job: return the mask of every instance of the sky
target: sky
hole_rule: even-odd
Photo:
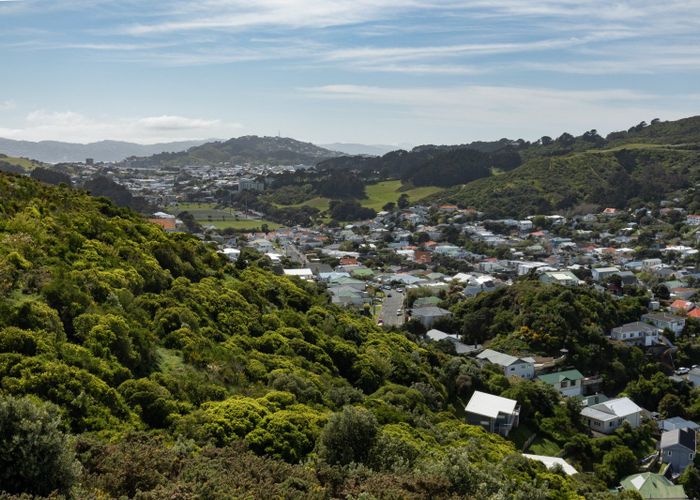
[[[603,134],[657,118],[668,120],[700,114],[700,0],[637,0],[631,1],[589,0],[213,0],[0,0],[0,137],[29,140],[60,140],[85,143],[105,139],[150,143],[186,139],[226,138],[252,134],[286,136],[317,143],[350,142],[369,144],[452,144],[506,137],[530,139],[596,129]]]

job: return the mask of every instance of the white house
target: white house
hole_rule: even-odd
[[[637,405],[629,398],[623,397],[602,402],[582,409],[580,413],[584,422],[592,430],[605,434],[609,434],[622,425],[625,421],[629,423],[632,428],[640,427],[641,414],[642,408]]]
[[[533,379],[535,374],[533,358],[520,358],[489,349],[486,349],[477,355],[477,359],[497,365],[503,368],[504,376],[514,376],[529,379]]]
[[[518,425],[520,408],[517,401],[483,392],[475,391],[468,403],[465,410],[468,423],[475,425],[480,425],[490,432],[498,433],[506,437],[512,429]]]
[[[658,341],[659,329],[654,326],[647,323],[639,322],[633,322],[611,329],[611,339],[620,341],[630,345],[638,345],[647,347],[655,345]]]

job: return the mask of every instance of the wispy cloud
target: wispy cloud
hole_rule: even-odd
[[[94,117],[71,111],[60,111],[34,110],[26,115],[21,126],[14,128],[0,128],[0,136],[14,139],[33,140],[58,140],[78,142],[89,142],[107,139],[125,140],[140,143],[150,143],[180,139],[202,139],[218,136],[230,136],[240,131],[242,125],[215,119],[196,118],[171,115],[150,116],[137,118]]]
[[[466,137],[497,138],[509,134],[516,135],[526,131],[531,139],[547,134],[564,131],[581,132],[593,128],[610,131],[628,126],[631,122],[651,119],[656,116],[681,117],[688,113],[681,108],[688,104],[684,99],[625,89],[579,90],[501,86],[405,87],[384,87],[338,84],[299,89],[315,98],[348,101],[384,107],[384,112],[409,117],[425,125],[434,121],[465,131]]]

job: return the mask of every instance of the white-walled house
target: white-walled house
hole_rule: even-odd
[[[647,323],[641,322],[633,322],[611,329],[611,339],[621,341],[628,345],[636,345],[648,347],[654,345],[658,342],[659,332],[658,328]]]
[[[599,268],[592,268],[591,272],[593,280],[597,281],[601,281],[614,275],[620,273],[620,269],[616,267],[603,267]]]
[[[535,375],[534,364],[535,362],[533,358],[520,358],[489,349],[486,349],[477,355],[477,359],[497,365],[503,368],[504,375],[508,377],[513,376],[529,379],[533,379]]]
[[[483,392],[479,391],[475,391],[469,401],[465,409],[467,422],[473,425],[480,425],[490,432],[496,433],[506,436],[513,428],[518,426],[520,408],[517,403],[517,401]]]
[[[667,328],[677,334],[681,333],[685,325],[685,318],[683,317],[665,313],[648,313],[643,315],[641,319],[652,324],[662,330]]]
[[[606,401],[598,404],[583,408],[580,413],[583,421],[591,430],[606,434],[609,434],[622,425],[625,421],[629,423],[632,428],[638,428],[641,422],[641,414],[642,408],[637,405],[629,398],[625,397]]]

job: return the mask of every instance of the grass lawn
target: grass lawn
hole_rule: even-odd
[[[385,204],[389,202],[396,202],[401,194],[406,194],[409,198],[409,202],[415,202],[430,195],[443,190],[442,188],[431,186],[418,187],[405,190],[401,190],[402,185],[400,180],[392,180],[390,181],[385,181],[370,185],[366,187],[367,198],[360,201],[363,206],[380,211]]]
[[[262,224],[267,224],[270,230],[274,230],[283,226],[272,221],[261,219],[236,219],[235,211],[226,209],[217,209],[214,204],[204,203],[180,203],[176,205],[166,207],[166,211],[176,214],[183,211],[187,211],[193,215],[196,221],[205,226],[211,225],[219,229],[233,228],[246,230],[249,229],[259,229]]]

